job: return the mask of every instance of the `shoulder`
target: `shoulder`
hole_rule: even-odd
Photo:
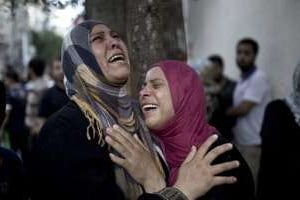
[[[285,102],[283,101],[285,100],[276,99],[278,100],[274,100],[269,103],[266,108],[266,113],[272,113],[270,114],[281,113],[285,113],[290,112],[289,109],[289,108]]]
[[[49,117],[42,128],[39,134],[39,141],[42,142],[42,141],[47,142],[50,138],[52,141],[52,138],[56,137],[64,137],[64,135],[70,134],[74,134],[79,131],[84,129],[87,127],[88,123],[84,115],[81,111],[79,107],[72,101],[69,101],[63,108]]]
[[[252,77],[252,79],[257,80],[261,80],[267,82],[268,82],[268,78],[266,74],[263,70],[257,69],[254,73]]]
[[[21,160],[20,159],[15,152],[12,151],[4,148],[2,147],[0,147],[0,156],[1,156],[3,160],[7,160],[7,161],[19,164],[21,164]]]

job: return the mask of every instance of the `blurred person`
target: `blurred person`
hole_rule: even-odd
[[[298,193],[298,184],[294,182],[300,179],[300,163],[298,146],[300,139],[300,62],[296,67],[294,72],[292,86],[292,92],[287,98],[275,100],[268,104],[265,113],[262,128],[260,132],[262,139],[260,166],[258,176],[258,183],[257,194],[259,200],[276,199],[297,199]]]
[[[238,42],[236,49],[236,61],[238,66],[241,71],[241,78],[238,82],[234,92],[234,103],[233,107],[229,108],[227,112],[228,115],[237,118],[236,124],[233,129],[234,140],[251,169],[255,180],[257,180],[257,175],[259,164],[261,139],[260,132],[262,125],[263,117],[266,106],[271,101],[271,89],[266,74],[256,66],[255,61],[259,51],[259,46],[257,42],[250,38],[244,38]]]
[[[144,188],[147,192],[156,193],[165,196],[170,193],[182,196],[187,192],[195,194],[203,194],[203,190],[213,186],[206,184],[202,184],[210,181],[212,177],[208,173],[209,180],[203,179],[191,179],[185,180],[186,176],[180,179],[180,190],[173,188],[164,188],[161,170],[163,163],[158,162],[158,155],[154,149],[153,143],[141,117],[140,111],[134,105],[133,100],[129,98],[126,84],[130,73],[130,65],[128,51],[126,45],[117,33],[101,22],[89,20],[77,25],[66,35],[62,47],[62,64],[64,73],[66,77],[66,88],[70,101],[60,110],[51,116],[45,123],[38,136],[38,140],[33,149],[33,158],[30,173],[32,184],[32,199],[84,199],[88,200],[97,199],[136,199],[143,191],[141,185],[134,181],[124,169],[114,164],[109,157],[109,153],[114,151],[105,141],[106,129],[116,123],[131,133],[138,133],[148,151],[148,161],[146,170],[151,176],[145,181],[151,185]],[[200,157],[196,163],[184,166],[182,170],[187,173],[198,171],[208,165]],[[167,199],[175,199],[174,196]],[[199,166],[198,162],[204,164]]]
[[[28,128],[30,133],[31,139],[35,137],[38,133],[42,123],[38,116],[39,109],[42,97],[44,93],[48,88],[48,84],[47,82],[43,77],[44,72],[45,68],[45,62],[43,59],[39,58],[32,58],[29,62],[28,66],[29,70],[29,80],[27,84],[26,85],[27,95],[26,110],[25,123]]]
[[[224,73],[224,62],[221,56],[217,55],[212,55],[207,58],[211,64],[213,85],[217,88],[214,94],[216,99],[217,103],[215,107],[212,111],[211,118],[210,116],[209,123],[214,126],[215,126],[222,135],[230,141],[233,139],[232,129],[235,123],[235,117],[231,117],[226,115],[226,111],[233,105],[233,94],[236,84],[236,82],[228,78]]]
[[[219,87],[215,84],[214,79],[214,70],[212,66],[212,63],[208,60],[206,60],[203,64],[200,71],[199,72],[199,77],[201,80],[202,81],[205,93],[206,102],[206,117],[209,122],[215,109],[218,107],[218,103],[217,94],[219,91]]]
[[[12,149],[23,157],[26,152],[27,146],[27,134],[25,126],[25,114],[26,96],[26,92],[24,86],[20,82],[18,74],[14,70],[13,72],[12,67],[6,72],[5,79],[5,84],[7,88],[7,102],[6,100],[7,108],[7,119],[5,123],[5,128],[9,133],[10,145]]]
[[[0,200],[21,200],[25,199],[24,192],[24,177],[22,165],[20,158],[18,157],[16,153],[0,146]],[[5,117],[6,97],[4,84],[0,80],[0,128],[2,124]]]
[[[183,164],[185,158],[193,146],[200,147],[204,145],[204,141],[210,136],[219,132],[216,129],[208,124],[205,117],[206,113],[205,98],[203,86],[196,73],[193,69],[183,62],[171,60],[167,60],[155,64],[147,71],[144,85],[140,92],[140,105],[145,118],[145,122],[151,133],[159,139],[162,144],[163,150],[169,169],[169,177],[167,183],[168,186],[176,186],[177,177],[180,176],[179,166]],[[213,181],[211,185],[219,185],[209,190],[206,195],[201,195],[201,199],[232,200],[249,199],[254,199],[254,183],[249,167],[236,148],[232,149],[213,161],[208,158],[207,162],[211,164],[210,168],[217,168],[218,164],[225,162],[235,165],[240,162],[240,168],[230,170],[225,173],[221,173],[217,170],[206,173],[211,173],[215,176],[215,180],[220,179],[229,180],[233,177],[237,178],[237,182],[232,180],[228,182],[234,184],[224,185],[220,185]],[[113,130],[110,127],[106,141],[111,145],[120,153],[122,157],[111,154],[111,158],[114,162],[131,171],[132,177],[141,176],[140,173],[143,172],[144,160],[140,159],[135,159],[141,150],[135,147],[141,142],[116,126]],[[225,144],[227,140],[219,135],[219,138],[213,146],[224,144],[228,149],[232,148],[232,144]],[[188,199],[198,199],[199,196],[193,196]],[[205,178],[200,176],[200,179]]]
[[[51,76],[55,82],[53,87],[52,87],[45,91],[45,92],[42,98],[39,110],[39,117],[41,118],[42,122],[42,123],[51,115],[63,107],[68,101],[68,97],[66,94],[65,88],[63,80],[64,80],[64,76],[61,64],[60,58],[58,57],[53,60],[51,67]]]

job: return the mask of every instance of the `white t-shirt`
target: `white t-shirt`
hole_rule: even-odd
[[[260,132],[263,120],[263,118],[266,106],[272,99],[271,92],[271,88],[269,84],[266,76],[264,72],[258,69],[251,75],[245,80],[240,80],[237,84],[236,88],[234,92],[234,106],[238,106],[242,101],[246,100],[257,103],[250,111],[247,115],[241,116],[237,118],[236,126],[233,128],[234,138],[235,142],[239,145],[260,145],[261,141]]]

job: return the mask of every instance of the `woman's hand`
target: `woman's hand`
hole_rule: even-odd
[[[212,187],[223,184],[231,184],[236,182],[236,177],[231,177],[219,176],[217,175],[221,173],[235,168],[239,166],[239,161],[232,161],[214,165],[210,165],[217,157],[227,151],[232,150],[232,144],[227,143],[216,147],[208,152],[209,148],[217,139],[217,135],[213,135],[206,140],[197,151],[195,146],[192,147],[191,151],[184,162],[181,166],[179,172],[177,180],[174,186],[184,193],[191,200],[196,198],[202,196],[209,191]]]
[[[123,158],[117,156],[111,153],[109,155],[112,161],[117,164],[126,169],[129,174],[139,183],[141,184],[148,193],[156,192],[164,188],[166,185],[164,178],[155,163],[155,159],[144,145],[140,140],[137,135],[132,136],[120,127],[114,124],[113,127],[107,129],[108,136],[105,137],[106,142],[114,148]]]

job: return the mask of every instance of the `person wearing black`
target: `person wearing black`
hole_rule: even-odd
[[[38,135],[38,139],[33,149],[33,157],[29,173],[31,178],[31,200],[42,199],[83,199],[87,200],[106,199],[116,200],[121,199],[137,199],[143,192],[144,188],[129,176],[126,170],[114,164],[110,159],[109,154],[113,151],[104,140],[106,129],[116,123],[131,133],[138,133],[145,146],[149,149],[150,159],[147,166],[157,169],[162,167],[150,136],[138,111],[129,97],[126,84],[130,73],[130,67],[127,47],[117,33],[101,22],[89,20],[76,26],[66,35],[63,45],[62,64],[64,73],[66,77],[66,90],[70,100],[63,108],[48,118]],[[197,179],[196,183],[191,180],[184,180],[180,185],[181,192],[185,192],[183,185],[192,183],[196,189],[204,190],[198,187],[199,183],[208,181]],[[194,170],[201,171],[202,167],[198,165],[184,166],[183,171],[187,173]],[[221,146],[222,151],[214,152],[214,156],[228,150]],[[224,164],[222,172],[228,170],[228,165]],[[158,180],[156,186],[165,187]],[[215,177],[208,174],[209,181]],[[208,183],[204,189],[213,186]],[[152,178],[156,178],[157,174],[153,174]],[[207,167],[206,163],[202,164]]]
[[[51,68],[51,74],[53,79],[55,83],[53,87],[49,88],[45,93],[42,98],[41,103],[39,110],[39,117],[43,118],[44,120],[46,119],[51,115],[63,107],[68,101],[68,97],[67,97],[63,81],[64,76],[61,65],[60,60],[60,58],[56,58],[53,62]]]
[[[213,81],[217,89],[214,95],[216,99],[217,104],[212,113],[209,121],[211,125],[217,128],[220,133],[227,139],[231,141],[233,137],[232,129],[235,123],[235,117],[230,116],[226,115],[227,109],[233,105],[233,95],[236,84],[236,82],[230,79],[224,75],[224,63],[222,57],[218,55],[211,55],[208,59],[211,63],[213,74]]]
[[[25,198],[24,183],[24,174],[22,165],[21,161],[17,155],[13,151],[0,147],[0,200],[21,200]],[[0,126],[1,126],[5,117],[5,112],[6,100],[5,89],[4,84],[0,81]]]
[[[257,195],[259,200],[276,199],[294,199],[299,197],[297,180],[300,180],[300,166],[299,151],[298,147],[300,139],[300,62],[294,71],[293,80],[293,89],[291,95],[281,100],[275,100],[268,104],[265,113],[261,133],[262,140],[260,165],[258,175],[258,180]]]
[[[26,94],[24,86],[20,82],[18,74],[14,70],[13,72],[12,67],[6,74],[5,78],[5,82],[7,89],[7,103],[6,101],[7,107],[7,119],[5,125],[4,125],[9,134],[10,144],[12,149],[16,152],[20,153],[20,154],[23,159],[27,151],[28,147],[27,146],[27,130],[25,126],[25,114],[26,98]]]

